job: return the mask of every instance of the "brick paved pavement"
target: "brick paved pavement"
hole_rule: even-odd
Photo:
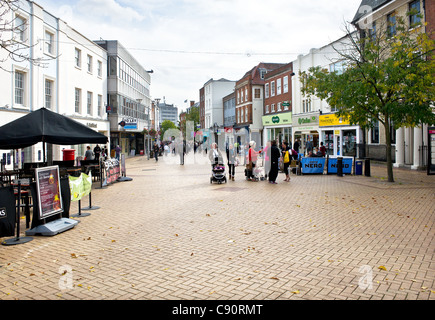
[[[322,299],[435,300],[434,223],[435,203],[434,199],[435,177],[419,172],[395,169],[396,181],[393,185],[385,182],[386,170],[381,166],[372,166],[372,177],[356,176],[291,176],[291,183],[284,183],[282,173],[278,178],[279,185],[271,185],[264,181],[245,182],[242,167],[236,168],[236,181],[221,185],[209,183],[210,165],[168,164],[161,159],[158,163],[145,157],[127,158],[127,174],[133,181],[116,183],[104,189],[94,189],[92,193],[93,204],[100,206],[73,229],[52,237],[35,236],[32,242],[14,246],[0,246],[0,299],[49,299],[53,300],[100,299],[181,299],[200,300],[252,299],[265,300]],[[71,213],[78,212],[77,203],[72,203]]]

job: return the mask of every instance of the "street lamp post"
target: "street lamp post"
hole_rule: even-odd
[[[156,98],[155,101],[155,107],[156,113],[154,114],[157,114],[157,110],[159,106],[159,103],[161,99],[160,98]],[[148,148],[150,151],[150,147],[148,144]],[[157,119],[155,119],[156,122]],[[157,132],[159,131],[157,130],[156,130]],[[154,117],[156,118],[156,116]]]

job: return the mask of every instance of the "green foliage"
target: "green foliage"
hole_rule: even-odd
[[[161,131],[160,129],[161,135],[161,139],[163,139],[164,133],[169,129],[177,129],[176,125],[171,121],[169,120],[164,120],[161,125]]]

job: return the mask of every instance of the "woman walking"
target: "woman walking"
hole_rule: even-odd
[[[230,180],[234,181],[235,173],[235,168],[236,154],[236,150],[232,144],[230,144],[228,149],[227,150],[227,156],[229,172],[229,180]]]
[[[289,147],[287,142],[285,140],[282,144],[282,156],[284,168],[284,172],[286,176],[286,180],[285,178],[284,181],[289,182],[290,180],[289,172],[290,160],[290,156],[291,158]]]
[[[279,168],[279,164],[280,152],[277,146],[277,144],[275,140],[273,140],[269,143],[271,144],[270,151],[270,164],[269,179],[269,183],[273,184],[277,184],[276,179],[278,175]]]

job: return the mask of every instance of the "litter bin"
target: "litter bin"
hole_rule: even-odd
[[[337,176],[342,177],[343,177],[343,158],[341,157],[337,157]]]
[[[368,177],[372,176],[371,175],[370,168],[370,158],[365,158],[364,171],[364,175]]]
[[[65,149],[61,150],[63,151],[63,161],[66,161],[75,160],[75,149]]]
[[[362,161],[358,160],[359,161],[355,161],[355,175],[362,175],[363,168],[363,164]]]

